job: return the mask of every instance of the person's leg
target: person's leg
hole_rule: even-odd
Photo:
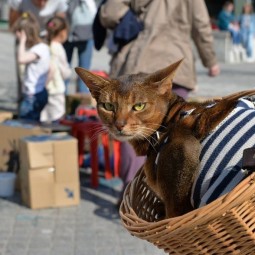
[[[253,46],[254,42],[253,41],[253,35],[249,32],[247,40],[247,45],[246,50],[248,58],[252,59],[253,57]]]
[[[19,107],[19,118],[22,119],[31,119],[30,113],[33,111],[33,107],[35,98],[34,96],[25,95],[23,94]]]
[[[128,183],[132,180],[139,169],[144,163],[146,158],[145,156],[137,156],[132,146],[127,142],[122,142],[121,145],[121,153],[120,172],[120,177],[123,183],[123,187],[121,195],[121,199],[123,195],[123,193]]]
[[[40,121],[40,115],[42,111],[47,104],[48,100],[48,93],[46,89],[42,90],[44,91],[38,93],[34,95],[35,98],[33,108],[33,112],[34,120],[39,121]]]
[[[79,66],[84,68],[86,69],[90,69],[93,51],[94,45],[93,39],[89,39],[89,40],[77,43],[79,62]],[[90,93],[88,88],[80,78],[78,78],[78,83],[77,81],[78,88],[78,92],[89,93]]]
[[[19,118],[29,120],[36,121],[40,121],[40,114],[43,109],[46,105],[48,100],[48,93],[46,89],[43,90],[43,91],[34,95],[24,95],[22,100],[20,104],[19,111]]]
[[[67,41],[63,44],[63,48],[64,47],[66,53],[67,59],[69,64],[71,65],[72,58],[73,54],[74,46],[75,48],[75,43]]]
[[[229,28],[229,32],[231,33],[232,41],[234,45],[239,45],[241,42],[241,35],[240,31],[233,29]]]
[[[68,62],[71,67],[71,65],[73,53],[75,47],[75,43],[67,41],[63,44],[63,48],[64,47],[66,53],[67,59]],[[68,94],[68,89],[70,82],[70,78],[66,80],[65,79],[66,91],[65,93]]]
[[[241,33],[241,42],[243,47],[244,47],[246,51],[247,57],[249,57],[248,54],[248,40],[249,42],[248,36],[249,38],[248,30],[244,29],[243,29]]]
[[[173,92],[179,96],[185,99],[185,100],[187,99],[189,94],[191,90],[184,87],[180,85],[174,83],[172,89]]]

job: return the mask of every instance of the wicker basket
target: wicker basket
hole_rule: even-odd
[[[133,235],[139,238],[149,241],[161,249],[164,249],[166,253],[184,255],[198,255],[202,254],[211,255],[225,255],[230,254],[255,255],[255,173],[254,173],[241,182],[234,190],[205,206],[178,217],[162,220],[158,220],[161,214],[163,203],[149,188],[146,184],[144,174],[141,169],[134,179],[128,186],[125,192],[123,201],[120,208],[120,216],[125,228]]]

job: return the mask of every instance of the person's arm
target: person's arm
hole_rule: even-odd
[[[220,69],[217,63],[216,55],[213,46],[213,36],[208,13],[204,0],[193,0],[192,13],[192,37],[198,50],[199,55],[202,61],[203,65],[209,69],[209,75],[214,76],[219,75]]]
[[[18,63],[21,64],[27,64],[32,62],[39,58],[40,57],[36,54],[32,52],[26,51],[26,42],[27,38],[25,33],[23,30],[19,32],[16,32],[16,35],[19,41],[17,56]]]
[[[55,13],[55,15],[60,17],[65,18],[66,16],[66,12],[68,8],[68,6],[65,0],[60,0],[62,1],[59,1],[58,7]]]
[[[101,6],[99,15],[101,24],[106,28],[112,29],[116,27],[116,26],[120,21],[121,19],[129,9],[130,1],[131,0],[108,0],[103,4]]]

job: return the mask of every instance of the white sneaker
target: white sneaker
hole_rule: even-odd
[[[254,61],[255,60],[251,57],[247,57],[246,60],[247,63],[253,63]]]

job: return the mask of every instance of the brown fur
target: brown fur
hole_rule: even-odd
[[[172,93],[172,80],[177,69],[182,61],[179,61],[166,68],[158,71],[152,74],[146,74],[126,75],[113,80],[100,77],[82,68],[76,68],[77,73],[89,88],[93,96],[97,102],[97,107],[100,118],[108,129],[117,139],[130,142],[138,155],[147,155],[147,159],[144,165],[144,169],[147,183],[152,189],[163,201],[165,205],[165,213],[167,217],[171,217],[180,215],[192,210],[190,199],[191,190],[194,178],[199,168],[200,142],[205,137],[232,111],[240,97],[251,95],[255,95],[255,90],[241,92],[216,100],[217,104],[211,108],[205,107],[213,103],[210,101],[199,103],[185,102],[182,98]],[[170,140],[161,148],[157,169],[154,169],[154,163],[158,153],[159,146],[166,137]],[[144,109],[138,111],[134,106],[139,103],[145,103]],[[182,113],[191,109],[195,109],[191,114],[183,118]],[[111,103],[110,109],[106,109],[105,103]],[[157,130],[160,137],[158,141],[155,135]]]

